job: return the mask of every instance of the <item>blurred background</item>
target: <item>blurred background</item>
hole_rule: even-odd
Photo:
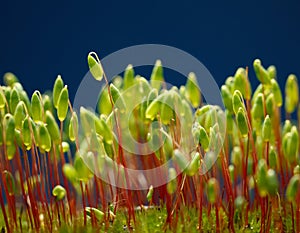
[[[257,82],[253,74],[252,63],[255,58],[260,58],[265,66],[273,64],[277,66],[279,82],[283,88],[284,81],[290,72],[300,76],[300,1],[295,0],[283,1],[180,1],[180,5],[174,1],[100,1],[92,0],[83,2],[79,1],[12,1],[1,1],[0,6],[0,76],[9,71],[16,74],[30,95],[36,89],[43,91],[51,89],[57,74],[61,74],[65,82],[69,86],[71,98],[75,95],[78,85],[88,70],[86,58],[89,51],[96,51],[102,58],[115,51],[132,45],[148,43],[155,43],[173,46],[183,50],[198,58],[210,71],[219,85],[239,67],[249,66],[251,82],[256,86]],[[142,75],[149,75],[150,70],[146,68]],[[175,80],[177,74],[171,73]]]

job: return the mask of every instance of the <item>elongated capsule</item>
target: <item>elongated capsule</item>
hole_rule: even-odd
[[[53,104],[56,109],[58,108],[58,100],[61,92],[64,86],[64,83],[60,75],[58,75],[55,81],[53,88]]]
[[[251,110],[252,115],[254,119],[260,119],[264,117],[264,98],[263,94],[259,93],[255,99],[254,102],[253,106]]]
[[[8,113],[4,116],[3,123],[3,128],[5,132],[5,143],[6,145],[10,145],[14,144],[14,142],[15,136],[14,138],[15,132],[14,134],[15,126],[15,121],[13,116],[9,113]]]
[[[299,102],[299,88],[297,79],[295,75],[292,74],[288,76],[285,87],[285,109],[287,113],[291,113],[294,112]]]
[[[14,117],[15,121],[15,125],[17,129],[21,129],[22,125],[22,121],[24,120],[26,115],[25,114],[25,105],[23,101],[20,101],[17,106],[15,110]]]
[[[278,84],[276,80],[274,79],[272,79],[271,82],[272,92],[274,96],[275,104],[276,102],[277,107],[281,107],[283,102],[282,93]]]
[[[68,131],[69,133],[69,138],[71,141],[75,141],[76,137],[78,134],[78,118],[76,112],[73,112],[71,117],[70,119]]]
[[[35,91],[32,96],[31,99],[31,103],[32,117],[35,123],[36,122],[43,122],[42,115],[43,110],[43,106],[41,100],[41,96],[39,91]]]
[[[4,109],[6,105],[6,99],[2,86],[0,86],[0,109]]]
[[[238,69],[235,74],[234,81],[234,88],[235,90],[239,90],[242,94],[243,96],[246,100],[250,100],[252,92],[250,83],[249,82],[247,76],[246,70],[243,68],[238,68]]]
[[[20,100],[19,93],[17,89],[15,88],[13,88],[11,92],[10,99],[10,111],[13,115],[15,111],[15,109]]]
[[[260,159],[258,162],[257,168],[255,176],[258,189],[259,193],[260,196],[263,197],[267,196],[268,192],[268,188],[266,184],[267,184],[267,167],[266,162],[264,159]]]
[[[115,85],[111,84],[110,83],[110,88],[113,102],[114,102],[115,107],[117,107],[122,112],[124,112],[126,109],[126,105],[123,97],[121,93],[117,87]]]
[[[275,107],[275,101],[274,94],[272,93],[270,93],[267,98],[266,101],[266,110],[267,114],[271,117],[274,115]]]
[[[51,149],[51,137],[47,129],[44,124],[42,124],[39,126],[38,135],[39,143],[39,147],[44,151],[49,152]]]
[[[153,88],[157,89],[157,91],[159,91],[164,81],[163,68],[160,60],[157,60],[154,65],[150,79],[150,83]]]
[[[270,141],[271,135],[272,126],[270,117],[269,116],[268,114],[265,118],[262,129],[262,136],[264,141],[266,142]]]
[[[245,111],[241,108],[240,107],[236,116],[237,124],[242,136],[245,137],[248,135],[249,129],[247,121],[247,117]]]
[[[277,71],[275,66],[274,65],[270,65],[267,69],[267,71],[269,75],[269,76],[271,79],[271,81],[274,80],[278,79],[277,78]]]
[[[62,169],[65,176],[71,183],[72,181],[72,183],[76,181],[78,176],[76,169],[70,164],[66,164],[62,167],[64,168]]]
[[[242,95],[240,91],[236,90],[235,89],[232,99],[232,103],[233,109],[235,114],[237,114],[237,113],[239,109],[239,108],[243,108],[244,109],[245,107]]]
[[[68,106],[69,96],[67,87],[65,84],[65,86],[62,90],[60,94],[58,99],[58,103],[57,112],[58,118],[61,122],[64,121],[67,115],[68,110]]]
[[[256,74],[256,76],[261,83],[264,84],[270,84],[270,79],[271,81],[269,74],[262,65],[260,60],[259,59],[255,59],[253,63],[254,70]]]
[[[76,156],[74,162],[74,168],[76,169],[78,176],[77,178],[81,180],[86,182],[87,180],[91,178],[93,174],[92,174],[90,170],[86,165],[82,158],[80,156]]]
[[[170,194],[176,193],[175,192],[177,188],[177,179],[176,181],[177,174],[175,169],[173,168],[169,168],[168,173],[169,182],[167,184],[167,192]]]
[[[296,198],[296,196],[299,190],[300,176],[300,175],[296,174],[298,175],[294,175],[290,180],[287,186],[286,193],[286,197],[289,202],[295,202]]]
[[[18,78],[13,73],[9,72],[8,72],[4,74],[3,79],[5,85],[8,86],[12,87],[14,83],[19,82]]]
[[[160,109],[161,116],[160,114],[161,120],[161,122],[166,125],[169,125],[174,117],[174,113],[173,109],[174,107],[172,102],[172,98],[170,94],[168,93],[166,93],[162,102],[160,105]]]
[[[199,107],[199,106],[201,102],[201,94],[198,82],[197,81],[196,75],[192,72],[190,73],[189,73],[187,81],[185,87],[185,94],[186,98],[190,101],[191,105],[195,108]]]
[[[270,168],[274,169],[275,171],[277,168],[277,155],[278,157],[276,149],[272,146],[270,146],[269,157],[269,164]]]
[[[200,154],[197,152],[196,152],[190,162],[187,168],[186,169],[186,174],[189,176],[194,176],[196,174],[200,167]]]
[[[29,119],[29,116],[27,115],[22,124],[22,132],[23,142],[27,150],[29,150],[31,148],[32,144],[32,137],[30,128],[29,124],[31,123]]]
[[[208,180],[207,187],[207,193],[208,201],[212,204],[216,203],[219,196],[220,189],[219,187],[219,183],[217,179],[215,178],[211,178]]]
[[[60,137],[60,133],[59,128],[56,121],[54,117],[50,111],[46,111],[46,117],[45,121],[47,125],[48,126],[46,126],[53,142],[57,144],[59,143],[61,138]]]
[[[179,149],[175,149],[174,151],[174,155],[173,159],[179,167],[181,171],[184,171],[187,167],[189,163],[189,162],[185,156]]]
[[[86,207],[85,210],[88,216],[91,217],[92,217],[93,214],[95,216],[97,220],[101,222],[104,217],[104,213],[101,211],[93,207]]]
[[[98,108],[98,112],[102,114],[109,115],[111,113],[112,109],[112,102],[111,104],[108,92],[108,88],[106,87],[101,91],[100,95],[97,108]]]
[[[272,169],[268,169],[266,177],[267,183],[268,194],[272,196],[276,195],[276,194],[278,191],[279,184],[276,172]]]
[[[135,75],[133,67],[130,63],[126,68],[124,72],[124,90],[125,90],[130,87],[134,85],[135,81],[134,76],[135,78]]]
[[[221,93],[224,105],[227,110],[231,112],[233,111],[232,99],[232,95],[227,85],[222,85],[221,89]]]
[[[97,81],[101,81],[103,77],[103,70],[101,64],[99,64],[98,59],[98,57],[96,53],[94,52],[90,52],[88,55],[87,59],[88,63],[89,69],[92,75]]]

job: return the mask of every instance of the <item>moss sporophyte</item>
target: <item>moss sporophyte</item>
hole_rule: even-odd
[[[109,83],[100,60],[95,52],[91,52],[87,58],[90,74],[99,82],[106,82],[99,95],[97,112],[85,107],[74,110],[69,97],[68,88],[59,74],[56,79],[52,91],[44,94],[37,90],[29,97],[16,76],[10,72],[4,75],[4,83],[0,88],[0,173],[0,202],[1,206],[0,225],[2,232],[72,232],[76,231],[105,232],[121,232],[125,231],[148,232],[156,231],[199,232],[300,232],[300,199],[299,120],[300,114],[298,81],[294,74],[289,75],[283,93],[278,85],[276,68],[272,66],[265,68],[259,58],[254,61],[253,68],[260,83],[257,88],[252,88],[247,68],[238,68],[234,75],[226,79],[220,90],[225,109],[204,102],[195,73],[190,73],[184,86],[167,88],[161,60],[156,62],[149,80],[136,74],[132,65],[126,67],[123,77],[117,76]],[[130,176],[130,170],[149,171],[156,168],[156,179],[166,180],[160,186],[150,182],[154,177],[148,177],[142,172],[136,177]],[[282,105],[286,116],[281,117]],[[222,139],[222,130],[227,130]]]

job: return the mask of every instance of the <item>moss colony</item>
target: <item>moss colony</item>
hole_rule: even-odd
[[[220,91],[225,107],[225,112],[221,107],[204,104],[195,74],[190,73],[185,86],[166,88],[161,62],[157,61],[153,69],[150,81],[134,73],[132,66],[127,66],[123,77],[115,77],[112,82],[108,82],[99,59],[95,53],[89,53],[88,60],[90,72],[95,79],[106,83],[100,94],[97,113],[83,107],[78,111],[72,108],[67,88],[59,75],[56,80],[52,92],[41,93],[36,91],[29,97],[14,74],[8,73],[4,75],[4,84],[0,89],[0,146],[0,201],[1,205],[0,226],[3,232],[122,232],[126,231],[145,232],[260,232],[300,232],[300,213],[299,123],[292,118],[299,109],[298,81],[295,75],[288,76],[283,96],[276,78],[276,70],[274,66],[265,69],[257,58],[252,65],[260,83],[253,93],[247,68],[239,68],[233,76],[228,78]],[[166,182],[159,185],[150,183],[153,177],[139,177],[133,182],[127,169],[146,170],[160,168],[157,176],[166,178]],[[131,145],[128,135],[148,148]],[[283,103],[286,117],[281,117]],[[114,184],[110,182],[112,177],[117,177]],[[113,171],[114,176],[109,176],[109,171]],[[137,189],[139,185],[147,188]]]

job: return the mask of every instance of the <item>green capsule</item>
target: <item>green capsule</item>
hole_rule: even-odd
[[[98,108],[98,112],[102,114],[109,115],[112,111],[112,104],[110,100],[110,98],[108,92],[108,88],[106,87],[101,91],[100,95],[97,108]]]
[[[67,115],[68,110],[68,106],[69,96],[67,86],[65,85],[60,94],[58,100],[57,114],[58,118],[61,122],[64,121]]]
[[[234,77],[231,76],[229,77],[225,80],[225,84],[229,89],[232,94],[233,94],[234,90],[235,90],[234,87]]]
[[[221,89],[221,93],[224,105],[227,110],[231,112],[233,111],[232,100],[232,95],[227,85],[222,85]]]
[[[65,164],[63,167],[63,173],[68,180],[73,183],[75,182],[78,176],[76,169],[70,164]]]
[[[192,72],[190,73],[189,73],[187,81],[185,87],[185,97],[190,101],[191,105],[195,108],[199,107],[199,106],[201,102],[201,94],[198,82],[197,81],[196,75]]]
[[[251,86],[248,80],[246,70],[243,68],[238,68],[238,69],[235,74],[234,81],[234,90],[239,90],[242,94],[245,99],[250,100],[252,92],[251,90]]]
[[[53,188],[52,193],[52,194],[55,198],[57,202],[58,201],[63,200],[66,195],[66,190],[63,186],[59,185],[57,185]]]
[[[36,122],[43,122],[42,115],[43,117],[43,106],[41,100],[41,95],[39,91],[35,91],[32,96],[31,99],[31,103],[32,117],[35,123]]]
[[[164,82],[163,68],[160,60],[157,60],[154,65],[150,79],[150,83],[153,88],[157,89],[157,91],[159,91],[163,82]]]
[[[119,91],[115,85],[111,84],[110,83],[110,88],[113,102],[114,102],[115,107],[117,107],[122,112],[124,112],[126,110],[126,106],[123,96],[122,96],[120,91]]]
[[[293,126],[291,130],[291,136],[289,144],[288,143],[289,149],[289,155],[292,159],[293,157],[292,161],[296,162],[298,158],[299,139],[299,136],[298,131],[296,126]]]
[[[283,136],[287,133],[291,131],[292,125],[290,120],[285,120],[282,130],[282,136]]]
[[[200,167],[200,154],[197,152],[196,152],[190,162],[187,168],[186,169],[186,174],[189,176],[194,176],[196,174]]]
[[[150,185],[148,192],[146,197],[147,197],[148,202],[150,202],[152,199],[154,191],[154,189],[152,185]]]
[[[263,197],[267,196],[268,192],[267,181],[268,183],[267,176],[267,165],[265,160],[264,159],[260,159],[258,162],[257,168],[255,176],[256,176],[256,180],[257,186],[259,193],[260,196]]]
[[[51,137],[47,129],[44,124],[41,124],[39,127],[38,132],[39,146],[43,152],[44,151],[49,152],[51,149]]]
[[[160,106],[160,113],[161,122],[166,125],[169,125],[174,117],[174,113],[173,108],[174,110],[173,101],[171,95],[168,93],[167,92],[164,96],[164,98]]]
[[[77,137],[79,128],[78,127],[78,118],[76,112],[72,112],[72,116],[71,116],[69,124],[69,129],[68,127],[69,131],[68,130],[69,134],[69,137],[70,141],[75,141],[76,137]]]
[[[3,122],[3,128],[5,132],[5,144],[8,145],[13,145],[15,137],[14,138],[15,132],[14,134],[15,128],[15,122],[14,118],[11,114],[7,113],[4,117]]]
[[[25,109],[25,105],[23,101],[20,101],[16,107],[14,115],[15,123],[15,125],[17,129],[21,129],[22,125],[22,121],[24,120],[26,116],[25,113],[26,115]]]
[[[247,202],[245,198],[242,196],[237,196],[234,201],[235,208],[239,211],[241,212],[242,211],[244,207]]]
[[[56,109],[58,108],[58,100],[61,92],[64,86],[64,83],[60,75],[58,75],[55,81],[53,88],[53,104]]]
[[[176,181],[177,174],[175,169],[173,168],[169,168],[168,171],[168,176],[169,182],[167,184],[167,191],[170,195],[174,193],[175,193],[175,192],[177,188],[177,179]]]
[[[10,99],[10,111],[13,115],[15,111],[15,109],[20,100],[19,93],[17,89],[15,88],[13,88],[11,92]]]
[[[19,82],[18,78],[12,73],[8,72],[4,74],[3,79],[5,85],[8,86],[12,87],[14,83]]]
[[[270,78],[269,74],[262,65],[260,60],[259,59],[255,59],[253,63],[254,70],[256,74],[256,76],[261,83],[264,84],[270,84],[270,82],[271,78]]]
[[[185,171],[185,170],[187,167],[189,163],[189,162],[185,156],[179,149],[175,149],[174,151],[174,155],[173,158],[174,162],[178,165],[181,171]]]
[[[44,111],[48,111],[53,112],[53,107],[52,105],[50,96],[46,94],[45,96],[44,94],[42,99]]]
[[[88,55],[87,59],[88,63],[89,69],[92,75],[97,81],[101,81],[103,77],[103,70],[97,55],[95,52],[90,52]]]
[[[258,94],[254,101],[254,102],[253,106],[251,110],[252,116],[255,119],[260,119],[264,117],[264,99],[263,94],[259,93],[261,94]]]
[[[13,144],[9,144],[11,145],[6,145],[6,151],[8,160],[12,160],[14,158],[16,151],[16,146]]]
[[[29,123],[30,124],[29,116],[26,116],[26,117],[23,122],[22,125],[22,132],[23,142],[27,150],[29,150],[31,148],[32,144],[32,137],[30,127]]]
[[[90,170],[86,165],[82,158],[80,156],[76,156],[74,162],[74,168],[75,168],[78,175],[77,177],[80,181],[81,180],[85,182],[89,180],[93,175]]]
[[[228,134],[232,134],[233,132],[234,121],[232,116],[232,112],[231,114],[226,108],[225,114],[226,112],[226,130]]]
[[[267,98],[266,101],[266,108],[267,114],[271,116],[272,117],[274,113],[275,109],[275,103],[274,94],[272,93],[270,93]]]
[[[200,135],[199,142],[201,145],[201,146],[205,151],[208,150],[209,146],[209,141],[210,141],[207,133],[205,129],[201,126],[200,127],[199,131]]]
[[[237,114],[237,113],[239,109],[239,108],[243,108],[244,109],[245,107],[242,95],[240,91],[236,90],[235,89],[232,99],[232,103],[233,109],[235,114]]]
[[[271,78],[271,81],[274,80],[278,79],[277,78],[277,71],[275,66],[273,65],[272,65],[268,67],[267,70],[268,73],[270,78]]]
[[[300,165],[296,165],[293,170],[293,175],[298,175],[296,174],[300,175]]]
[[[124,90],[125,90],[130,87],[134,85],[135,81],[134,76],[135,78],[135,75],[133,67],[130,63],[126,68],[124,74]]]
[[[207,195],[208,201],[212,204],[216,203],[219,196],[220,189],[219,187],[219,183],[217,179],[215,178],[211,178],[208,180],[207,187]]]
[[[96,131],[96,124],[99,123],[100,120],[90,111],[86,109],[83,107],[81,107],[80,110],[80,115],[81,125],[84,132],[86,136],[90,136],[92,132],[92,131]]]
[[[46,111],[46,117],[45,121],[47,126],[46,126],[49,133],[53,142],[56,144],[60,143],[60,133],[59,128],[56,121],[54,117],[50,111]]]
[[[6,105],[6,98],[4,92],[2,88],[2,86],[0,86],[0,109],[4,109]]]
[[[88,216],[91,217],[92,217],[93,214],[100,223],[102,221],[104,217],[104,213],[101,211],[93,207],[86,207],[85,210]]]
[[[270,141],[271,135],[272,126],[270,117],[269,116],[268,114],[265,118],[264,123],[263,121],[262,134],[263,140],[266,142]]]
[[[278,157],[276,149],[272,146],[270,146],[269,157],[269,164],[270,168],[274,169],[275,171],[277,168],[277,155]]]
[[[278,84],[276,80],[274,79],[271,80],[271,86],[272,84],[271,88],[273,89],[271,89],[274,96],[275,104],[276,102],[277,107],[281,107],[283,102],[282,93]]]
[[[278,191],[279,184],[276,172],[272,169],[268,169],[266,177],[267,183],[266,183],[268,191],[268,194],[272,196],[276,195]]]
[[[236,117],[237,125],[240,131],[242,136],[245,137],[248,135],[249,130],[247,121],[247,117],[245,112],[243,108],[240,107],[237,113]]]
[[[162,94],[157,97],[157,98],[153,100],[147,108],[146,111],[145,116],[147,119],[154,120],[159,112],[162,100],[164,98],[164,94]]]
[[[230,177],[232,184],[234,182],[235,174],[234,176],[235,170],[235,166],[231,164],[228,166],[228,169]]]
[[[287,113],[291,113],[294,112],[298,104],[299,100],[299,90],[298,83],[297,79],[295,75],[292,74],[288,76],[285,87],[285,109]]]
[[[234,148],[233,146],[233,149],[231,153],[231,162],[235,167],[240,168],[242,165],[242,152],[240,147],[239,146],[235,146]]]
[[[153,100],[157,98],[158,94],[158,93],[157,89],[152,89],[149,93],[147,99],[147,106],[149,106],[152,102]]]
[[[294,175],[290,180],[287,187],[286,192],[286,197],[289,202],[295,202],[296,200],[296,196],[299,190],[300,176],[300,175]]]

